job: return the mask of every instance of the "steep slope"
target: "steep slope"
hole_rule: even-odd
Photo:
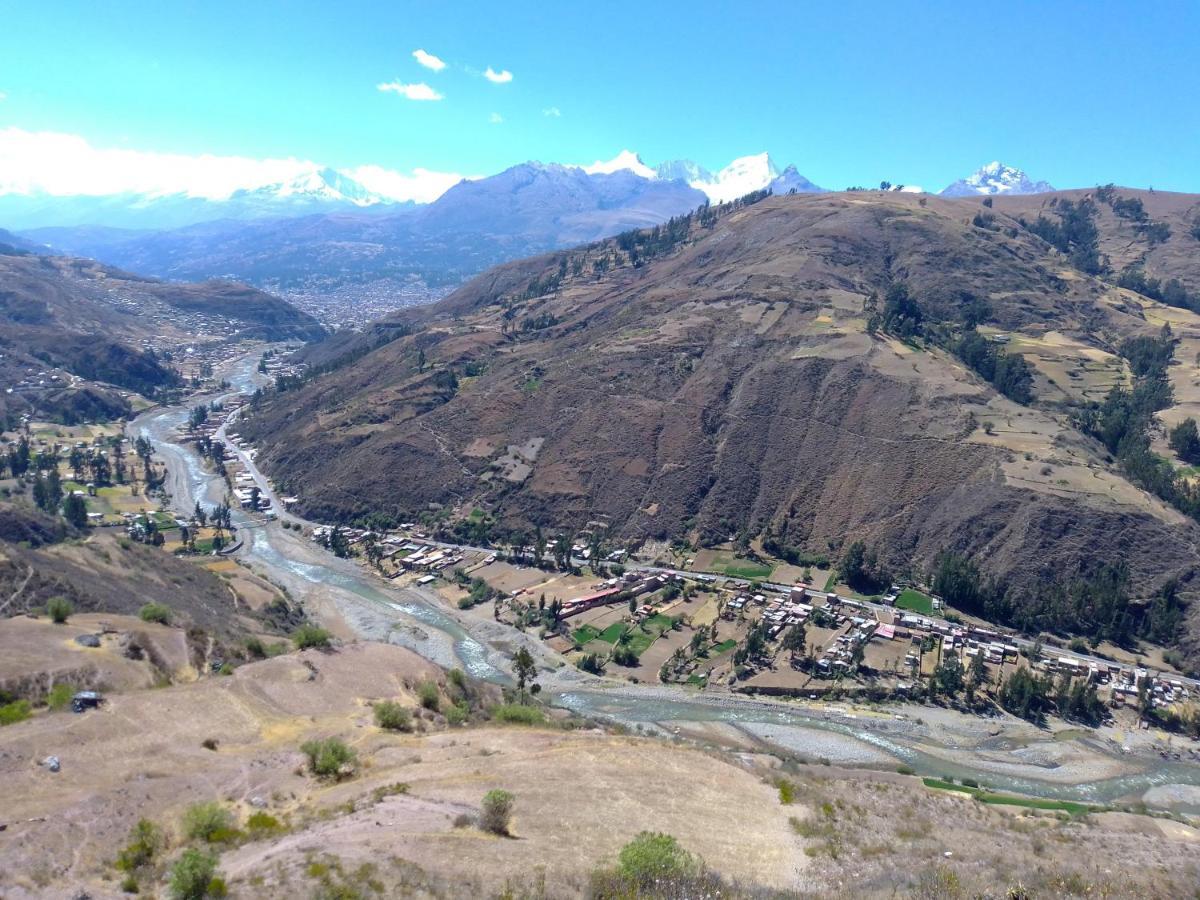
[[[261,459],[311,515],[346,520],[372,512],[404,518],[436,506],[495,509],[503,528],[577,528],[601,518],[627,538],[769,536],[780,546],[833,555],[856,537],[880,547],[896,570],[924,568],[943,547],[966,551],[1014,582],[1031,585],[1111,561],[1127,562],[1137,591],[1151,592],[1167,577],[1194,578],[1197,525],[1123,479],[1100,445],[1073,428],[1073,412],[1129,376],[1113,349],[1127,336],[1157,333],[1156,305],[1078,272],[1044,241],[1000,213],[990,228],[971,224],[979,204],[895,193],[779,196],[701,223],[678,245],[633,267],[618,241],[500,267],[405,323],[413,332],[260,407],[243,430],[261,444]],[[943,349],[910,345],[866,329],[871,302],[902,280],[931,320],[959,321],[985,301],[987,328],[1004,330],[1033,365],[1035,405],[1024,407],[1000,395]]]

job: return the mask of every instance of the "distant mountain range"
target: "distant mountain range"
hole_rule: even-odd
[[[460,180],[431,203],[396,202],[340,170],[315,166],[278,183],[238,190],[220,199],[183,193],[60,197],[11,193],[0,197],[0,227],[20,228],[21,250],[41,245],[57,252],[90,257],[148,275],[181,280],[230,277],[295,296],[325,297],[367,291],[378,300],[403,285],[407,301],[438,294],[492,265],[528,255],[599,240],[628,229],[649,227],[708,203],[724,203],[763,189],[779,194],[824,192],[791,164],[781,169],[766,153],[741,157],[715,173],[690,160],[668,161],[652,167],[628,150],[609,160],[581,166],[526,162],[485,178]],[[993,163],[946,189],[946,195],[1021,193],[1051,189],[1043,182],[1033,183],[1019,170]]]

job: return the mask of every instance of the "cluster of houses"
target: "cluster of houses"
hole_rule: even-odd
[[[635,572],[626,572],[622,576],[608,578],[599,585],[596,590],[582,596],[563,601],[560,617],[565,619],[596,607],[626,601],[630,598],[657,590],[665,585],[667,577],[659,575],[642,576]],[[634,620],[640,622],[653,613],[643,607],[636,610],[634,614]]]

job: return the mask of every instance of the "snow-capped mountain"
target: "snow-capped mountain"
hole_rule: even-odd
[[[626,170],[645,178],[685,182],[691,187],[701,191],[713,202],[728,202],[757,190],[770,189],[777,194],[785,194],[794,190],[798,192],[818,192],[824,190],[799,174],[794,164],[781,171],[766,152],[738,158],[715,174],[690,160],[676,160],[664,162],[653,168],[647,166],[637,154],[625,149],[611,160],[597,162],[581,168],[588,174],[611,174],[618,171]]]
[[[994,161],[979,169],[971,175],[950,185],[941,192],[941,196],[956,197],[982,195],[1012,194],[1016,195],[1042,193],[1054,191],[1055,187],[1044,181],[1033,182],[1022,170]]]
[[[658,178],[658,172],[644,163],[638,154],[628,150],[624,150],[612,159],[607,161],[598,161],[589,166],[583,167],[583,171],[590,175],[605,174],[612,174],[619,171],[628,170],[641,177],[652,180]]]
[[[263,202],[282,201],[289,203],[344,203],[361,207],[369,206],[386,201],[381,195],[371,192],[363,185],[349,176],[329,167],[321,167],[302,172],[288,180],[255,188],[235,191],[228,199],[237,201],[258,200]]]
[[[688,160],[674,160],[661,163],[654,168],[659,178],[666,180],[678,180],[686,182],[690,185],[696,183],[707,183],[713,180],[713,174],[695,162]]]

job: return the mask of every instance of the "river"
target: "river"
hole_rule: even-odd
[[[475,678],[509,684],[507,660],[520,643],[535,653],[549,702],[586,716],[667,733],[734,733],[742,746],[763,746],[804,759],[889,768],[902,764],[923,775],[974,779],[990,787],[1048,798],[1103,802],[1137,800],[1149,789],[1179,786],[1175,810],[1200,813],[1200,765],[1153,756],[1144,740],[1131,740],[1132,748],[1122,746],[1127,736],[1090,735],[1063,742],[1024,723],[1008,719],[999,726],[988,720],[911,707],[888,712],[755,699],[661,685],[643,685],[589,676],[568,665],[530,637],[499,623],[468,617],[447,608],[433,595],[415,588],[395,588],[352,561],[338,559],[277,523],[259,526],[236,508],[232,516],[242,543],[239,558],[309,605],[312,597],[333,598],[361,637],[403,644],[442,666],[459,665]],[[176,441],[176,429],[187,420],[189,406],[151,409],[130,422],[129,435],[149,438],[168,469],[168,490],[177,511],[189,513],[197,499],[212,506],[225,499],[225,483],[206,470],[194,450]],[[257,351],[230,364],[224,373],[233,393],[250,393],[267,378],[257,372]],[[191,402],[220,400],[218,394]]]

